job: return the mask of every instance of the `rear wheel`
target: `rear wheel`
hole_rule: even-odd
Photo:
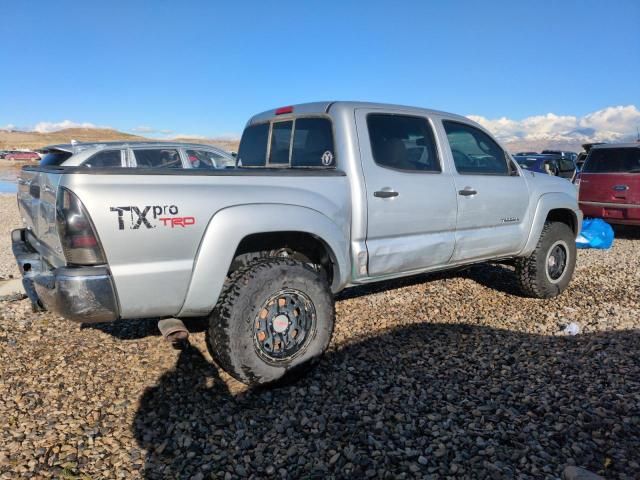
[[[293,370],[301,370],[320,357],[327,348],[332,335],[335,318],[333,296],[324,276],[300,261],[281,258],[271,258],[253,263],[233,273],[209,319],[207,341],[210,352],[216,363],[237,379],[249,385],[264,384],[279,380]]]
[[[533,253],[528,257],[516,259],[516,274],[520,288],[525,295],[536,298],[552,298],[562,293],[567,287],[572,278],[575,267],[576,257],[575,235],[572,229],[566,224],[559,222],[546,222],[537,245]]]

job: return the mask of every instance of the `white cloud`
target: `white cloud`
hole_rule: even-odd
[[[71,128],[112,128],[107,126],[99,126],[92,123],[85,122],[83,123],[74,122],[69,120],[64,120],[60,122],[40,122],[35,125],[32,130],[39,133],[48,133],[64,129]]]
[[[4,130],[11,131],[16,129],[17,128],[16,125],[12,124],[8,124],[4,126],[0,126],[0,130]]]
[[[468,115],[469,118],[481,124],[504,142],[513,142],[523,140],[535,140],[577,142],[614,141],[634,136],[636,129],[640,124],[640,112],[635,105],[608,107],[580,117],[550,113],[543,115],[527,117],[521,120],[516,120],[503,117],[496,119],[489,119],[485,117],[476,115]]]
[[[608,136],[618,137],[627,134],[635,134],[636,128],[640,127],[640,111],[633,105],[628,106],[623,106],[611,107],[591,113],[583,117],[580,122],[580,127],[585,128],[592,129],[604,136]]]

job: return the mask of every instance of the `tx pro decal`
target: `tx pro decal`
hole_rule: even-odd
[[[144,227],[148,229],[156,228],[158,226],[171,228],[182,227],[187,227],[196,224],[195,216],[179,216],[179,208],[175,205],[151,205],[142,207],[132,206],[128,206],[110,207],[110,211],[117,213],[118,230],[123,230],[127,228],[135,230]]]

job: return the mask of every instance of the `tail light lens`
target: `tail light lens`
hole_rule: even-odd
[[[93,265],[106,263],[105,256],[100,244],[96,231],[84,206],[77,196],[68,189],[61,187],[58,192],[56,214],[57,228],[66,260],[69,264],[82,265]]]

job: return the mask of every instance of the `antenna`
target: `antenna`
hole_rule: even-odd
[[[637,126],[636,128],[637,132],[637,137],[636,142],[639,143],[640,143],[640,130]]]

